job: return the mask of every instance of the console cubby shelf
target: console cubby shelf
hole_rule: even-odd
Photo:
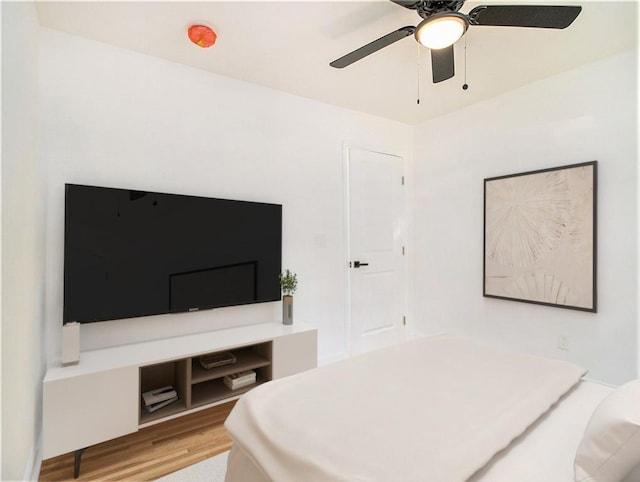
[[[147,412],[141,408],[140,415],[140,424],[148,423],[153,421],[170,417],[176,414],[178,414],[187,410],[186,402],[182,399],[180,399],[175,402],[171,404],[161,408],[156,411],[152,413]]]
[[[210,381],[206,383],[199,384],[193,387],[192,396],[192,407],[195,408],[211,404],[220,401],[228,401],[238,397],[244,393],[267,381],[265,378],[258,376],[255,384],[237,389],[233,390],[229,389],[220,379]]]
[[[272,379],[271,360],[273,351],[271,342],[266,342],[211,353],[231,352],[237,358],[234,363],[208,369],[204,368],[198,359],[200,355],[153,365],[140,367],[140,402],[139,422],[141,426],[176,414],[185,411],[228,401],[238,397],[257,385]],[[150,413],[146,410],[142,402],[142,393],[149,390],[157,389],[169,385],[173,386],[178,393],[179,399],[169,405]],[[223,382],[225,376],[241,372],[247,370],[256,370],[256,383],[249,386],[233,390],[229,389]]]
[[[142,427],[178,417],[203,408],[236,399],[257,385],[317,367],[317,329],[300,323],[290,325],[274,322],[257,324],[81,352],[79,364],[67,367],[57,366],[49,367],[43,381],[42,456],[46,459],[85,448],[138,430]],[[141,392],[172,384],[178,393],[180,400],[149,414],[142,406]],[[229,351],[236,355],[236,364],[204,370],[197,360],[200,355]],[[223,382],[223,376],[249,369],[256,370],[256,384],[231,391]]]
[[[264,355],[259,353],[256,349],[266,349],[270,350],[270,346],[265,346],[269,344],[264,344],[233,350],[228,350],[236,356],[236,363],[208,369],[203,368],[196,357],[192,359],[192,370],[191,383],[194,384],[204,382],[208,380],[219,378],[235,373],[246,370],[259,368],[271,365],[270,360]]]

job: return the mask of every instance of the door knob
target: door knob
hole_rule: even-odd
[[[364,262],[356,261],[354,261],[354,268],[358,268],[362,266],[368,266],[369,264]]]

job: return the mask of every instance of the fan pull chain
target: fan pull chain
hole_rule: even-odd
[[[420,83],[421,61],[421,55],[420,44],[416,42],[417,48],[417,103],[419,106],[420,102]]]
[[[465,34],[464,41],[464,83],[462,87],[463,90],[467,90],[469,86],[468,87],[467,80],[467,37]]]

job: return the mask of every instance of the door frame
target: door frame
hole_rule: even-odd
[[[402,244],[405,250],[401,266],[402,271],[401,275],[403,296],[402,301],[405,318],[402,328],[402,338],[407,338],[409,322],[409,297],[408,254],[410,248],[408,244],[409,234],[409,192],[407,155],[399,153],[393,150],[359,143],[344,141],[342,146],[343,182],[343,194],[344,198],[343,207],[343,223],[345,235],[345,243],[343,264],[345,283],[347,290],[344,309],[345,317],[345,339],[346,356],[353,356],[353,335],[351,315],[351,281],[349,264],[351,260],[350,205],[350,152],[352,148],[395,157],[402,159],[401,167],[404,187],[400,201],[401,205],[399,225],[401,229]]]

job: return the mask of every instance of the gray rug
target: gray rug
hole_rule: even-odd
[[[205,460],[156,480],[160,482],[224,482],[226,471],[228,451],[216,456]]]

